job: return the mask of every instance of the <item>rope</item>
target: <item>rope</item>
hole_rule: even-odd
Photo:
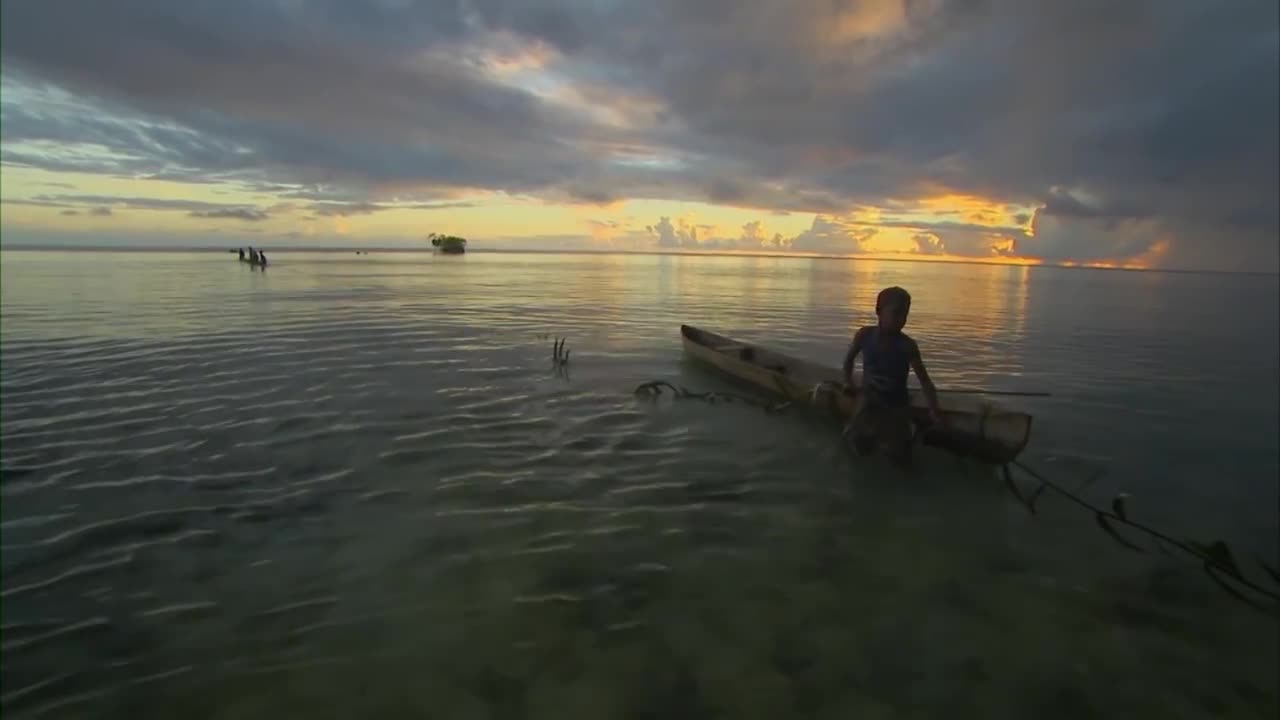
[[[1098,526],[1121,545],[1136,552],[1143,553],[1148,552],[1118,532],[1115,522],[1134,529],[1152,538],[1157,549],[1167,556],[1171,556],[1170,547],[1199,560],[1204,571],[1217,585],[1234,597],[1259,610],[1274,616],[1280,616],[1280,592],[1262,587],[1244,576],[1228,545],[1220,539],[1208,544],[1191,541],[1180,541],[1165,533],[1130,519],[1127,512],[1128,493],[1121,493],[1114,497],[1109,510],[1096,506],[1050,480],[1040,473],[1020,461],[1013,461],[1013,465],[1040,484],[1030,498],[1024,498],[1013,479],[1008,464],[1001,467],[1005,482],[1011,492],[1032,514],[1036,513],[1035,502],[1046,488],[1080,506],[1093,512]],[[1267,607],[1246,596],[1224,580],[1224,576],[1278,605]],[[1257,562],[1276,585],[1280,588],[1280,573],[1259,558],[1255,558]]]
[[[739,403],[761,408],[767,413],[773,414],[789,408],[793,403],[789,400],[772,403],[755,397],[729,392],[693,392],[682,386],[677,386],[665,381],[652,381],[639,385],[634,392],[636,397],[656,402],[665,389],[677,399],[692,399],[704,401],[709,404],[728,403]]]
[[[1192,541],[1182,541],[1129,518],[1127,510],[1128,493],[1119,493],[1112,501],[1110,509],[1098,507],[1076,494],[1096,481],[1102,472],[1093,474],[1073,493],[1022,462],[1016,460],[1000,466],[1006,486],[1012,495],[1033,515],[1037,514],[1036,504],[1046,489],[1094,513],[1097,525],[1122,546],[1139,553],[1147,553],[1142,547],[1120,534],[1116,528],[1117,523],[1146,534],[1163,554],[1172,557],[1169,548],[1173,548],[1200,561],[1202,569],[1217,585],[1233,597],[1275,618],[1280,618],[1280,591],[1265,588],[1244,576],[1229,547],[1221,540],[1206,544]],[[641,383],[634,391],[636,397],[656,402],[665,391],[677,399],[695,399],[711,404],[739,403],[761,408],[767,413],[774,414],[792,407],[793,399],[772,403],[755,397],[729,392],[695,392],[662,380]],[[1010,470],[1012,465],[1039,483],[1029,497],[1020,491]],[[807,393],[786,393],[791,398],[807,397],[812,403],[823,390],[841,391],[842,387],[837,383],[824,382],[816,385]],[[1273,602],[1271,608],[1251,598],[1227,583],[1226,578]],[[1280,590],[1280,573],[1255,556],[1257,562]],[[848,426],[841,438],[847,443]]]

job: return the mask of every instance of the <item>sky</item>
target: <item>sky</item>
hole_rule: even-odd
[[[1178,269],[1280,271],[1280,17],[1276,0],[859,0],[646,0],[6,0],[0,7],[0,241],[9,244],[76,245],[423,247],[431,231],[465,236],[475,248],[784,253]]]

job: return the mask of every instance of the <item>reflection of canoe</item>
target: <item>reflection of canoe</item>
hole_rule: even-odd
[[[252,266],[259,267],[264,267],[268,264],[265,262],[257,262],[250,260],[247,258],[239,258],[240,262],[248,264]]]
[[[839,368],[825,366],[782,354],[683,324],[681,330],[684,350],[689,355],[757,388],[819,407],[833,409],[839,416],[847,418],[853,411],[856,399],[856,389],[845,389]],[[997,404],[973,395],[949,396],[944,391],[939,393],[939,403],[949,425],[947,429],[929,428],[922,437],[925,444],[941,447],[961,455],[993,463],[1007,463],[1016,458],[1029,442],[1032,419],[1030,415],[1004,408]],[[928,424],[928,405],[920,389],[912,388],[910,392],[912,407],[918,428]]]

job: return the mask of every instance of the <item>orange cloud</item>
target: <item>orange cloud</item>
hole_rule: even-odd
[[[1167,256],[1171,246],[1171,240],[1165,237],[1158,240],[1144,252],[1134,256],[1123,258],[1115,258],[1082,262],[1072,261],[1064,261],[1058,264],[1067,267],[1081,267],[1114,269],[1147,270],[1158,267],[1161,260]]]
[[[906,3],[896,0],[870,0],[849,4],[829,22],[824,24],[823,32],[831,42],[839,44],[847,43],[871,37],[895,33],[904,30],[907,25]]]
[[[953,192],[937,187],[929,187],[929,194],[905,200],[892,200],[887,204],[890,209],[912,216],[926,216],[978,225],[1006,227],[1029,227],[1029,221],[1033,213],[1033,208],[1006,203],[975,195]]]
[[[618,235],[621,229],[620,225],[617,221],[590,219],[585,222],[587,222],[590,235],[592,240],[602,242],[610,242]]]
[[[480,64],[495,75],[502,77],[544,69],[559,55],[553,46],[541,41],[530,42],[518,39],[515,35],[505,32],[492,34],[503,41],[495,47],[482,45]]]

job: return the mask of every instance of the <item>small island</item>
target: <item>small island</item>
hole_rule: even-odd
[[[438,249],[441,253],[452,254],[460,254],[465,253],[467,240],[462,237],[432,233],[429,236],[432,245]]]

